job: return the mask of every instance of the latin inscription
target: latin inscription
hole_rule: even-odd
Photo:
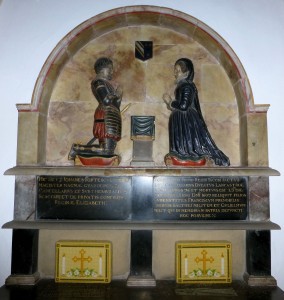
[[[153,207],[155,219],[188,220],[245,220],[247,217],[247,179],[242,177],[154,177],[154,192]]]
[[[94,177],[72,176],[38,176],[37,189],[38,189],[37,198],[37,217],[41,219],[89,219],[127,219],[130,212],[131,202],[130,198],[131,192],[131,178],[127,177]]]
[[[136,208],[135,214],[139,216],[139,220],[225,220],[243,220],[247,219],[248,204],[247,177],[237,177],[173,176],[160,176],[148,178],[153,183],[145,185],[145,180],[134,180],[130,177],[84,176],[37,176],[37,197],[36,218],[41,219],[106,220],[131,220],[134,213],[131,209]],[[137,206],[137,199],[140,199],[139,206]]]

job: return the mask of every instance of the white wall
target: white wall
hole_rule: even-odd
[[[282,88],[284,83],[284,24],[283,20],[284,12],[284,0],[252,0],[248,1],[232,0],[191,0],[183,1],[161,0],[138,1],[124,0],[108,0],[100,1],[86,0],[82,1],[78,0],[24,0],[0,0],[0,99],[1,103],[0,158],[0,174],[16,164],[17,116],[16,103],[30,103],[34,86],[38,75],[47,57],[56,45],[65,35],[79,24],[101,12],[118,7],[132,5],[154,5],[167,7],[182,11],[202,21],[212,28],[222,36],[234,50],[240,59],[249,77],[256,104],[271,104],[268,114],[269,144],[270,167],[275,168],[284,174],[283,147],[283,131],[284,125]],[[284,246],[284,235],[283,231],[272,232],[272,275],[276,277],[279,286],[284,290],[284,255],[282,254]],[[13,219],[13,212],[14,178],[1,175],[0,180],[1,193],[0,200],[0,225]],[[284,208],[282,186],[284,182],[282,177],[271,177],[270,181],[271,199],[271,220],[284,227],[283,212]],[[0,229],[0,286],[10,273],[11,231]]]

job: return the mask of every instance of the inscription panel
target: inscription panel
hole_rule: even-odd
[[[36,215],[37,219],[109,220],[125,220],[130,219],[151,220],[246,220],[248,213],[248,185],[246,177],[197,177],[187,176],[183,177],[171,176],[144,177],[139,176],[134,178],[130,177],[82,176],[37,176],[37,200]]]
[[[154,218],[160,220],[245,220],[247,217],[247,201],[248,197],[247,188],[247,177],[166,177],[162,176],[154,178],[153,191],[153,206]]]
[[[96,220],[124,220],[129,218],[131,207],[131,177],[98,177],[68,176],[37,176],[37,213],[36,215],[38,219],[73,219]]]

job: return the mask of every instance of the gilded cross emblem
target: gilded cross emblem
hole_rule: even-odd
[[[84,254],[87,252],[83,249],[80,249],[82,250],[78,253],[80,253],[80,257],[75,256],[71,259],[75,262],[80,261],[80,271],[82,275],[84,271],[84,263],[85,261],[90,262],[92,261],[92,258],[90,256],[86,257],[84,257]]]
[[[202,254],[202,258],[198,257],[195,258],[195,261],[196,263],[203,262],[203,274],[206,274],[206,263],[208,260],[211,264],[214,260],[215,259],[211,256],[210,258],[206,258],[207,253],[208,254],[206,250],[204,250],[200,253]]]

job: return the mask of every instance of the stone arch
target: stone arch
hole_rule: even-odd
[[[253,97],[248,78],[242,65],[235,53],[230,47],[216,32],[200,21],[189,15],[171,9],[152,6],[131,6],[111,10],[98,15],[82,23],[65,36],[58,44],[51,53],[43,66],[36,82],[31,103],[28,105],[18,105],[18,109],[20,113],[31,112],[38,113],[37,128],[37,138],[34,147],[36,147],[36,158],[34,162],[38,164],[46,164],[47,119],[50,103],[51,96],[56,83],[62,71],[70,59],[81,49],[91,41],[100,37],[114,30],[127,27],[148,26],[170,30],[186,36],[206,49],[216,60],[223,68],[230,82],[234,92],[238,109],[240,143],[240,154],[239,165],[247,165],[248,156],[247,135],[247,114],[257,112],[264,112],[266,108],[254,105]],[[19,161],[21,164],[21,157]]]

